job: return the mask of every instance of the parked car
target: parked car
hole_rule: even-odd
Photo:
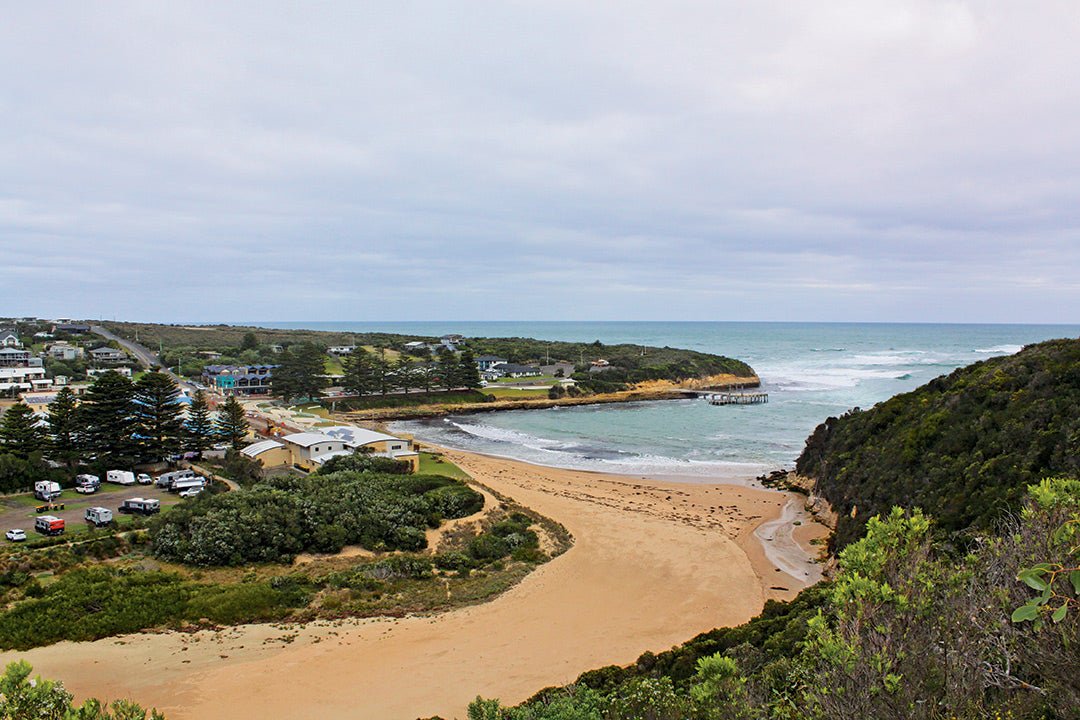
[[[96,485],[80,485],[75,488],[75,492],[82,494],[94,494],[99,489]]]
[[[16,542],[25,541],[27,538],[25,531],[21,529],[10,529],[4,534],[9,541]]]
[[[138,483],[144,485],[148,485],[153,483],[153,478],[149,475],[145,473],[138,474],[136,479]]]
[[[188,498],[195,497],[203,491],[203,487],[192,487],[180,491],[178,495],[182,498]]]

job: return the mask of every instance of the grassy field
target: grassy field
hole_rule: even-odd
[[[420,452],[420,461],[419,474],[427,474],[440,475],[460,480],[469,480],[470,476],[453,463],[439,455],[434,453],[424,452]]]
[[[518,399],[541,398],[548,398],[548,389],[524,389],[501,387],[486,387],[481,392],[500,400],[509,399],[514,400]]]

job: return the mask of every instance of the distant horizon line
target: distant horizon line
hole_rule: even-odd
[[[111,322],[123,322],[174,325],[216,325],[249,326],[311,323],[324,324],[361,324],[384,325],[407,324],[451,324],[455,323],[486,324],[511,323],[549,324],[570,323],[595,324],[629,324],[642,323],[675,324],[750,324],[897,325],[1006,326],[1043,326],[1080,327],[1080,320],[1073,322],[1043,322],[1021,321],[1000,322],[992,321],[920,321],[898,320],[681,320],[647,320],[643,319],[621,320],[597,319],[540,320],[526,319],[479,319],[381,320],[263,320],[161,321],[112,319]]]

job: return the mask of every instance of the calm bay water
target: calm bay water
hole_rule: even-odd
[[[855,407],[866,408],[954,369],[987,358],[1016,352],[1025,344],[1052,338],[1080,336],[1080,325],[981,325],[675,322],[445,322],[351,323],[281,323],[272,326],[360,332],[377,331],[436,336],[447,333],[492,337],[519,336],[558,340],[671,346],[727,355],[746,361],[757,370],[771,399],[768,405],[714,407],[698,399],[528,411],[510,411],[395,424],[396,428],[444,445],[556,466],[638,474],[708,478],[743,478],[781,467],[792,467],[809,433],[824,419]]]

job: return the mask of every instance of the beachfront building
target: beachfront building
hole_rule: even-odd
[[[272,387],[272,374],[277,365],[251,365],[243,366],[221,365],[207,365],[202,371],[202,383],[226,394],[255,395],[266,395],[271,393]]]
[[[362,449],[374,456],[391,458],[407,462],[415,473],[419,467],[419,454],[412,449],[411,441],[371,430],[349,426],[325,427],[317,432],[307,432],[295,433],[275,439],[259,441],[240,451],[244,456],[261,461],[263,467],[290,466],[310,472],[316,470],[333,457],[350,455]]]
[[[356,347],[355,345],[349,345],[345,346],[332,346],[327,349],[327,352],[332,355],[339,356],[350,355],[355,351]]]

